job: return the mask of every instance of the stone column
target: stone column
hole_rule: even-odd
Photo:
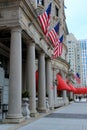
[[[63,79],[64,81],[65,79],[65,75],[63,71],[61,69],[60,71],[61,75]],[[65,100],[67,96],[66,91],[65,89],[63,92],[63,97]]]
[[[54,69],[53,67],[53,78],[54,76],[53,80],[54,90],[54,106],[55,108],[58,107],[59,103],[58,100],[57,87],[58,83],[57,79],[57,75],[59,72],[58,68],[56,69],[57,68]]]
[[[38,63],[38,110],[42,112],[46,112],[46,89],[45,84],[46,86],[45,79],[45,55],[42,51],[42,53],[40,53]]]
[[[27,74],[26,76],[27,68],[26,62],[22,64],[22,90],[23,92],[27,90],[26,83]]]
[[[54,107],[54,102],[53,93],[53,89],[52,78],[52,74],[51,61],[52,60],[48,59],[46,61],[46,76],[47,74],[46,78],[47,78],[46,82],[48,93],[48,101],[50,109],[53,109]]]
[[[36,92],[35,77],[35,44],[32,40],[32,43],[30,40],[31,44],[30,42],[27,46],[27,86],[29,93],[30,97],[29,100],[30,110],[30,114],[33,118],[34,117],[38,114],[35,113],[37,113],[36,108]]]
[[[11,33],[11,39],[10,54],[10,72],[9,87],[9,97],[8,112],[7,119],[9,119],[8,122],[20,122],[22,117],[21,110],[21,97],[22,81],[22,50],[21,50],[22,48],[21,43],[22,45],[21,40],[21,28],[19,27],[15,27],[17,28],[12,28]]]
[[[57,97],[57,87],[54,83],[54,107],[57,107],[58,106]]]
[[[65,104],[68,104],[69,100],[68,102],[67,91],[65,89],[63,92],[63,96]],[[61,73],[64,80],[66,80],[66,76],[64,72],[62,70]]]
[[[63,93],[63,98],[66,99],[67,97],[66,90],[64,90]]]
[[[70,99],[73,99],[73,92],[70,92]]]

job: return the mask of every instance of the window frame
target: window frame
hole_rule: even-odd
[[[55,14],[58,18],[59,16],[59,9],[55,4]]]

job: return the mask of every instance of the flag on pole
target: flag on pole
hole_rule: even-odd
[[[56,46],[57,43],[59,38],[58,34],[59,30],[59,27],[60,23],[58,22],[52,30],[48,32],[47,37],[51,40],[53,45]]]
[[[75,77],[76,81],[80,84],[81,80],[80,82],[80,77],[78,73],[76,73]]]
[[[55,47],[54,46],[53,54],[52,58],[54,59],[61,55],[62,53],[63,43],[62,45],[63,39],[63,34],[58,41]]]
[[[59,47],[59,51],[60,55],[59,53],[60,56],[62,54],[63,46],[63,35],[62,35],[59,40],[60,42]]]
[[[52,59],[56,59],[59,55],[59,50],[58,52],[59,48],[59,41],[54,48],[53,50],[53,54]]]
[[[50,3],[45,11],[40,15],[38,17],[39,20],[42,28],[43,33],[46,35],[49,29],[50,25],[50,19],[51,11],[52,3]]]

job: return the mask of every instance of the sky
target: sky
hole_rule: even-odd
[[[87,0],[64,0],[65,4],[65,5],[67,8],[65,9],[66,21],[69,32],[69,33],[73,33],[77,40],[86,39],[87,39]]]

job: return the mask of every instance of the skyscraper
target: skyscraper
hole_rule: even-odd
[[[74,74],[76,70],[76,47],[77,41],[75,37],[71,32],[68,36],[67,34],[67,38],[66,42],[68,50],[67,60],[70,64],[70,70],[73,70]]]
[[[84,40],[79,40],[80,48],[81,46],[81,50],[82,64],[82,84],[83,86],[87,86],[87,39],[82,39]]]
[[[68,36],[67,34],[67,38],[66,42],[68,50],[67,59],[67,60],[70,64],[70,71],[72,71],[75,76],[76,74],[77,73],[78,73],[80,77],[80,81],[81,80],[82,74],[82,69],[80,68],[82,68],[81,53],[81,47],[79,43],[79,42],[71,32]],[[76,81],[76,86],[78,87],[82,86],[81,83],[77,83]]]

